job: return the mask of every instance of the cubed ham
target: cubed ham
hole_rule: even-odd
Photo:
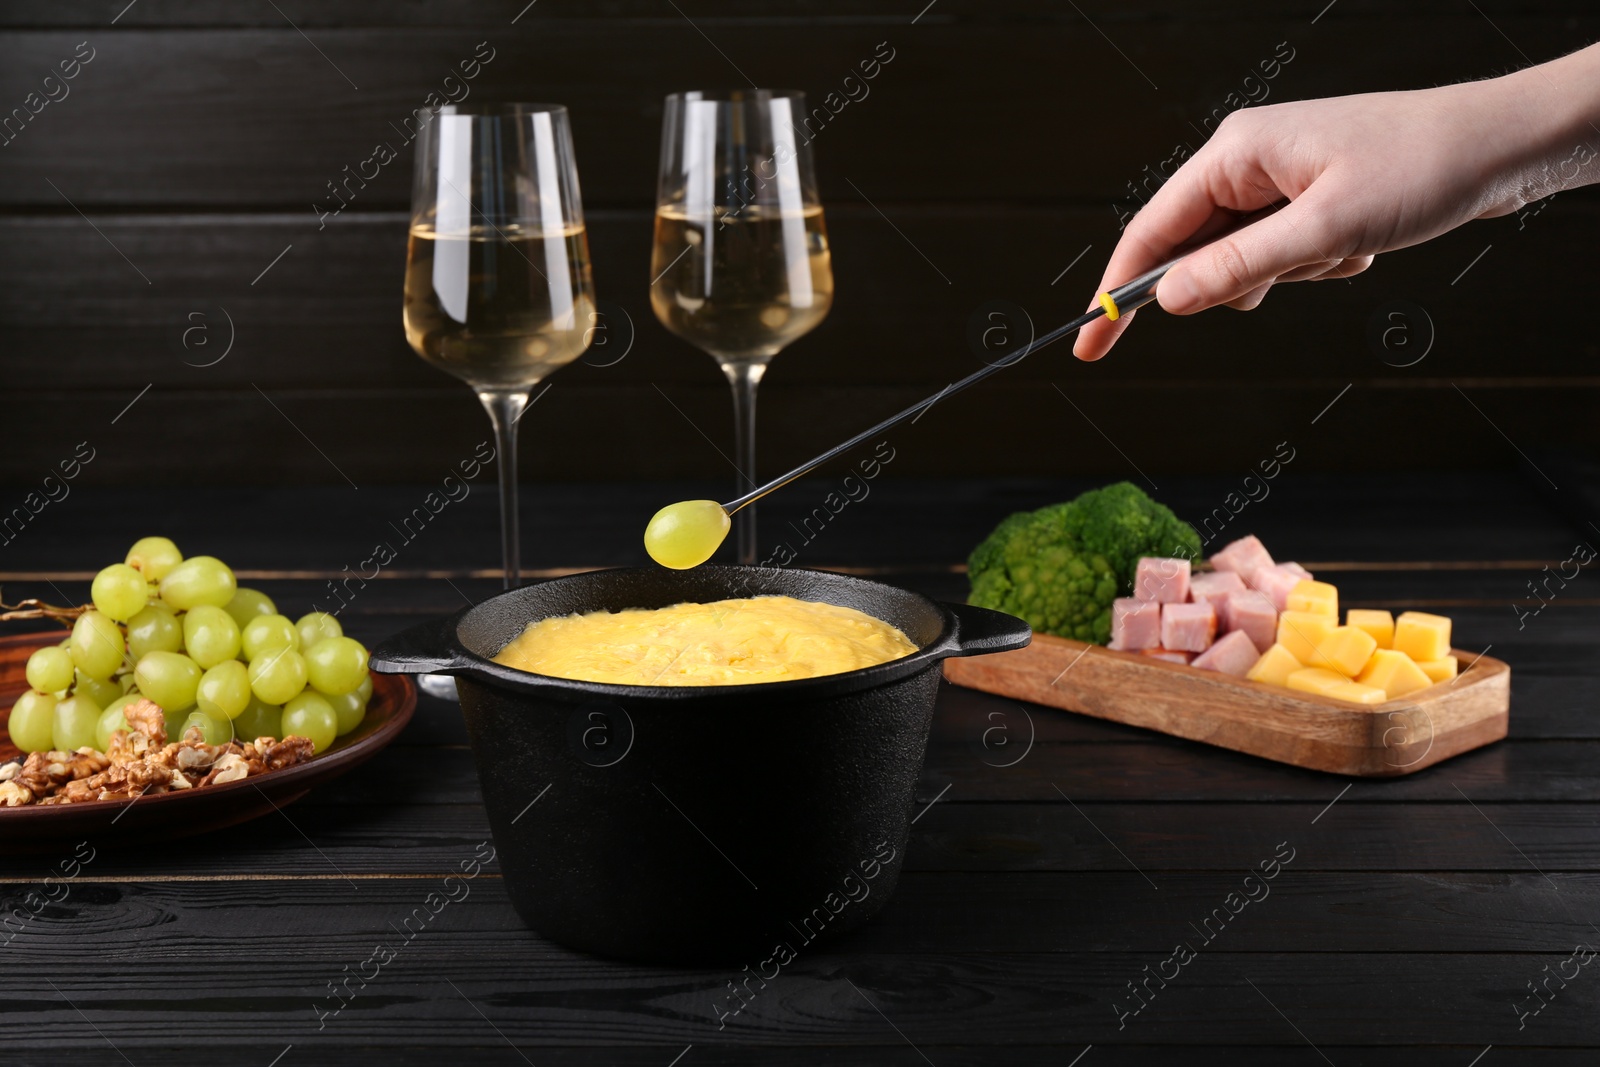
[[[1248,583],[1253,573],[1264,567],[1273,567],[1274,561],[1259,539],[1252,534],[1229,544],[1209,558],[1214,570],[1238,573]]]
[[[1217,613],[1220,621],[1222,617],[1227,593],[1246,590],[1246,585],[1237,573],[1222,571],[1224,572],[1203,572],[1192,576],[1190,586],[1190,596],[1194,603],[1209,603]]]
[[[1211,645],[1217,630],[1217,615],[1210,604],[1182,603],[1170,603],[1162,606],[1161,631],[1161,648],[1194,652],[1203,652]]]
[[[1275,565],[1259,569],[1249,576],[1247,583],[1251,588],[1265,595],[1279,611],[1285,610],[1289,593],[1299,582],[1306,580],[1304,576],[1296,570],[1292,570],[1286,565]]]
[[[1190,665],[1200,669],[1215,671],[1235,677],[1244,677],[1261,656],[1253,639],[1241,630],[1234,630],[1227,633],[1194,659]]]
[[[1226,631],[1243,631],[1257,647],[1258,653],[1270,648],[1276,639],[1278,612],[1270,599],[1260,592],[1249,590],[1232,592],[1228,595],[1223,614],[1222,628]]]
[[[1187,665],[1194,659],[1194,653],[1183,651],[1157,647],[1143,650],[1139,654],[1155,659]]]
[[[1281,568],[1285,568],[1297,574],[1305,580],[1313,580],[1313,574],[1296,562],[1291,561],[1275,565]]]
[[[1135,599],[1165,604],[1170,603],[1182,603],[1188,600],[1191,586],[1191,567],[1188,559],[1147,557],[1138,560],[1134,582],[1133,595]]]
[[[1111,635],[1108,647],[1114,650],[1140,650],[1159,646],[1161,642],[1160,603],[1130,598],[1118,598],[1113,601]]]

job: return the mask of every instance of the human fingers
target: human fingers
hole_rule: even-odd
[[[1168,313],[1184,315],[1235,301],[1291,272],[1316,265],[1326,271],[1341,258],[1337,249],[1345,244],[1314,188],[1282,209],[1190,253],[1168,271],[1157,289],[1157,300]]]
[[[1241,216],[1268,206],[1284,196],[1256,159],[1213,141],[1182,166],[1129,223],[1107,263],[1097,292],[1105,292],[1170,260],[1177,250],[1237,226]],[[1083,327],[1073,349],[1079,359],[1094,360],[1102,357],[1127,328],[1131,315],[1123,315],[1116,321],[1098,320]]]
[[[1361,256],[1309,265],[1279,276],[1277,282],[1281,283],[1344,278],[1360,273],[1370,267],[1374,257],[1370,256]]]
[[[1227,302],[1226,306],[1242,311],[1249,311],[1255,309],[1262,301],[1275,282],[1268,282],[1252,290],[1243,296]]]

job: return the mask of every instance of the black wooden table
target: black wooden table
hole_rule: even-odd
[[[105,843],[53,903],[0,944],[0,1062],[8,1064],[613,1064],[691,1067],[740,1064],[986,1065],[1057,1064],[1593,1064],[1600,1038],[1600,839],[1599,578],[1585,570],[1531,616],[1528,586],[1600,534],[1553,512],[1529,484],[1507,475],[1344,478],[1288,475],[1235,522],[1340,585],[1347,604],[1437,610],[1455,617],[1458,647],[1491,648],[1514,668],[1511,739],[1402,780],[1354,782],[948,686],[941,695],[902,884],[891,907],[863,932],[804,953],[721,1029],[716,1014],[734,972],[617,964],[563,950],[521,927],[494,868],[444,887],[491,839],[457,709],[425,698],[405,736],[368,765],[273,816],[225,832],[130,850]],[[494,500],[481,487],[403,544],[395,528],[429,486],[290,491],[73,492],[0,551],[5,593],[82,600],[88,575],[144,532],[170,532],[188,552],[219,554],[296,615],[383,539],[398,556],[343,612],[348,631],[368,641],[494,592]],[[802,549],[797,565],[851,566],[948,599],[965,593],[958,560],[1008,510],[1062,498],[1083,485],[885,483]],[[529,488],[526,557],[540,570],[636,563],[639,517],[691,486]],[[62,841],[61,856],[3,857],[0,903],[10,913],[76,846]],[[1162,479],[1160,496],[1183,514],[1205,514],[1233,487],[1228,481]],[[829,487],[798,485],[764,515],[768,538],[777,537]],[[1282,869],[1240,906],[1248,872],[1276,859]],[[375,976],[367,963],[381,944],[394,951]],[[1199,950],[1173,964],[1180,941]]]

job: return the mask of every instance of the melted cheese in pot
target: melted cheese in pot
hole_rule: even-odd
[[[764,596],[654,609],[634,609],[547,618],[532,623],[493,658],[497,662],[514,668],[553,677],[631,685],[688,686],[732,685],[784,681],[845,672],[894,660],[918,650],[899,629],[856,609],[782,596]]]

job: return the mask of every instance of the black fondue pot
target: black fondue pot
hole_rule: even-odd
[[[923,764],[942,659],[1022,648],[1032,637],[1027,623],[993,610],[940,602],[880,583],[817,571],[706,565],[686,572],[657,568],[594,571],[505,592],[453,616],[414,627],[378,645],[370,660],[378,672],[455,675],[505,884],[517,911],[532,929],[569,947],[614,957],[654,962],[760,961],[781,943],[796,951],[813,940],[858,927],[881,909],[896,885],[907,844],[913,790]],[[570,613],[657,607],[771,594],[852,607],[900,628],[920,651],[885,664],[822,677],[764,684],[699,687],[632,686],[561,679],[514,670],[490,660],[531,621]]]

